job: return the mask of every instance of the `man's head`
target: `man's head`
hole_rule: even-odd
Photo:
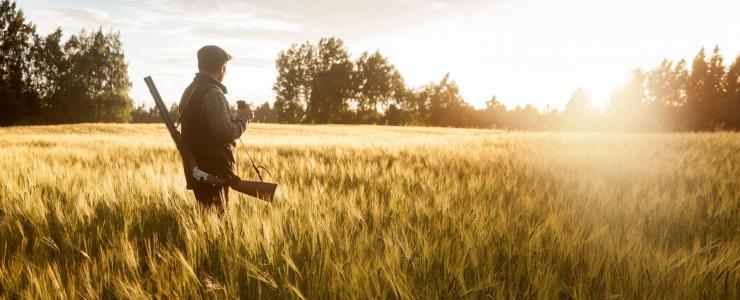
[[[226,63],[232,58],[226,51],[219,47],[214,45],[208,45],[201,48],[197,53],[199,73],[210,75],[220,81],[222,80],[226,71]]]

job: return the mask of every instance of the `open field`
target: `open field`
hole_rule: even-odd
[[[187,298],[199,296],[221,298],[399,298],[403,299],[482,298],[678,299],[683,298],[726,299],[740,296],[740,133],[673,134],[606,134],[514,133],[484,130],[409,128],[373,126],[305,126],[253,125],[243,139],[257,161],[269,168],[282,189],[272,206],[234,193],[224,218],[198,212],[192,195],[185,190],[179,156],[162,125],[77,125],[69,126],[0,128],[0,296],[38,298]],[[240,175],[254,177],[242,148],[238,152]]]

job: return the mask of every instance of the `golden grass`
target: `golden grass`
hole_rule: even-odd
[[[224,218],[201,213],[185,188],[177,152],[162,125],[82,125],[0,128],[0,296],[15,298],[237,298],[390,298],[413,299],[458,298],[574,298],[586,299],[685,298],[721,299],[739,297],[740,288],[740,135],[731,133],[674,134],[601,134],[517,133],[481,130],[367,126],[252,125],[244,140],[257,161],[267,166],[281,185],[277,201],[272,206],[234,193]],[[254,177],[242,148],[238,151],[240,174]]]

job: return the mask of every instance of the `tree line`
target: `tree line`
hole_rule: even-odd
[[[459,88],[447,75],[438,83],[433,83],[418,89],[411,89],[406,86],[402,77],[393,64],[377,50],[373,53],[365,52],[353,61],[341,38],[323,38],[315,45],[309,42],[294,44],[288,49],[280,52],[275,63],[278,74],[273,89],[277,96],[272,107],[266,103],[256,109],[256,117],[257,121],[288,123],[307,123],[311,124],[334,123],[387,124],[397,125],[408,124],[442,126],[472,126],[477,125],[467,119],[467,114],[476,111],[459,96]]]
[[[612,95],[607,116],[622,123],[612,125],[624,129],[671,130],[689,130],[694,131],[723,129],[740,130],[740,55],[738,55],[730,65],[726,67],[717,45],[709,57],[703,47],[692,61],[690,71],[685,60],[678,61],[664,60],[659,66],[647,71],[638,69],[633,72],[629,81]]]
[[[725,65],[718,46],[709,57],[702,48],[694,59],[689,70],[685,59],[675,63],[666,59],[656,68],[646,71],[635,69],[628,82],[613,93],[605,110],[595,108],[587,91],[576,89],[563,110],[548,109],[541,111],[530,105],[508,109],[494,96],[486,102],[486,108],[476,110],[461,97],[458,86],[447,74],[439,81],[416,88],[408,87],[394,65],[378,51],[371,53],[365,52],[353,61],[341,38],[322,38],[318,43],[293,44],[289,49],[280,52],[276,61],[278,74],[273,89],[276,94],[274,105],[264,103],[255,110],[256,120],[262,122],[321,124],[326,123],[345,123],[471,127],[529,130],[691,130],[740,129],[740,54],[729,66]]]
[[[60,28],[45,37],[38,34],[34,25],[26,21],[23,12],[16,7],[15,1],[3,0],[0,5],[0,87],[0,125],[27,124],[48,124],[90,122],[126,122],[130,121],[133,104],[128,95],[131,85],[128,75],[119,33],[105,32],[100,29],[90,32],[82,31],[63,41],[63,34]]]

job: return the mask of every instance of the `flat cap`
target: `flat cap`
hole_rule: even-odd
[[[214,70],[220,67],[232,58],[225,50],[220,47],[213,45],[208,45],[199,49],[197,53],[198,63],[198,67],[201,69],[210,70]]]

